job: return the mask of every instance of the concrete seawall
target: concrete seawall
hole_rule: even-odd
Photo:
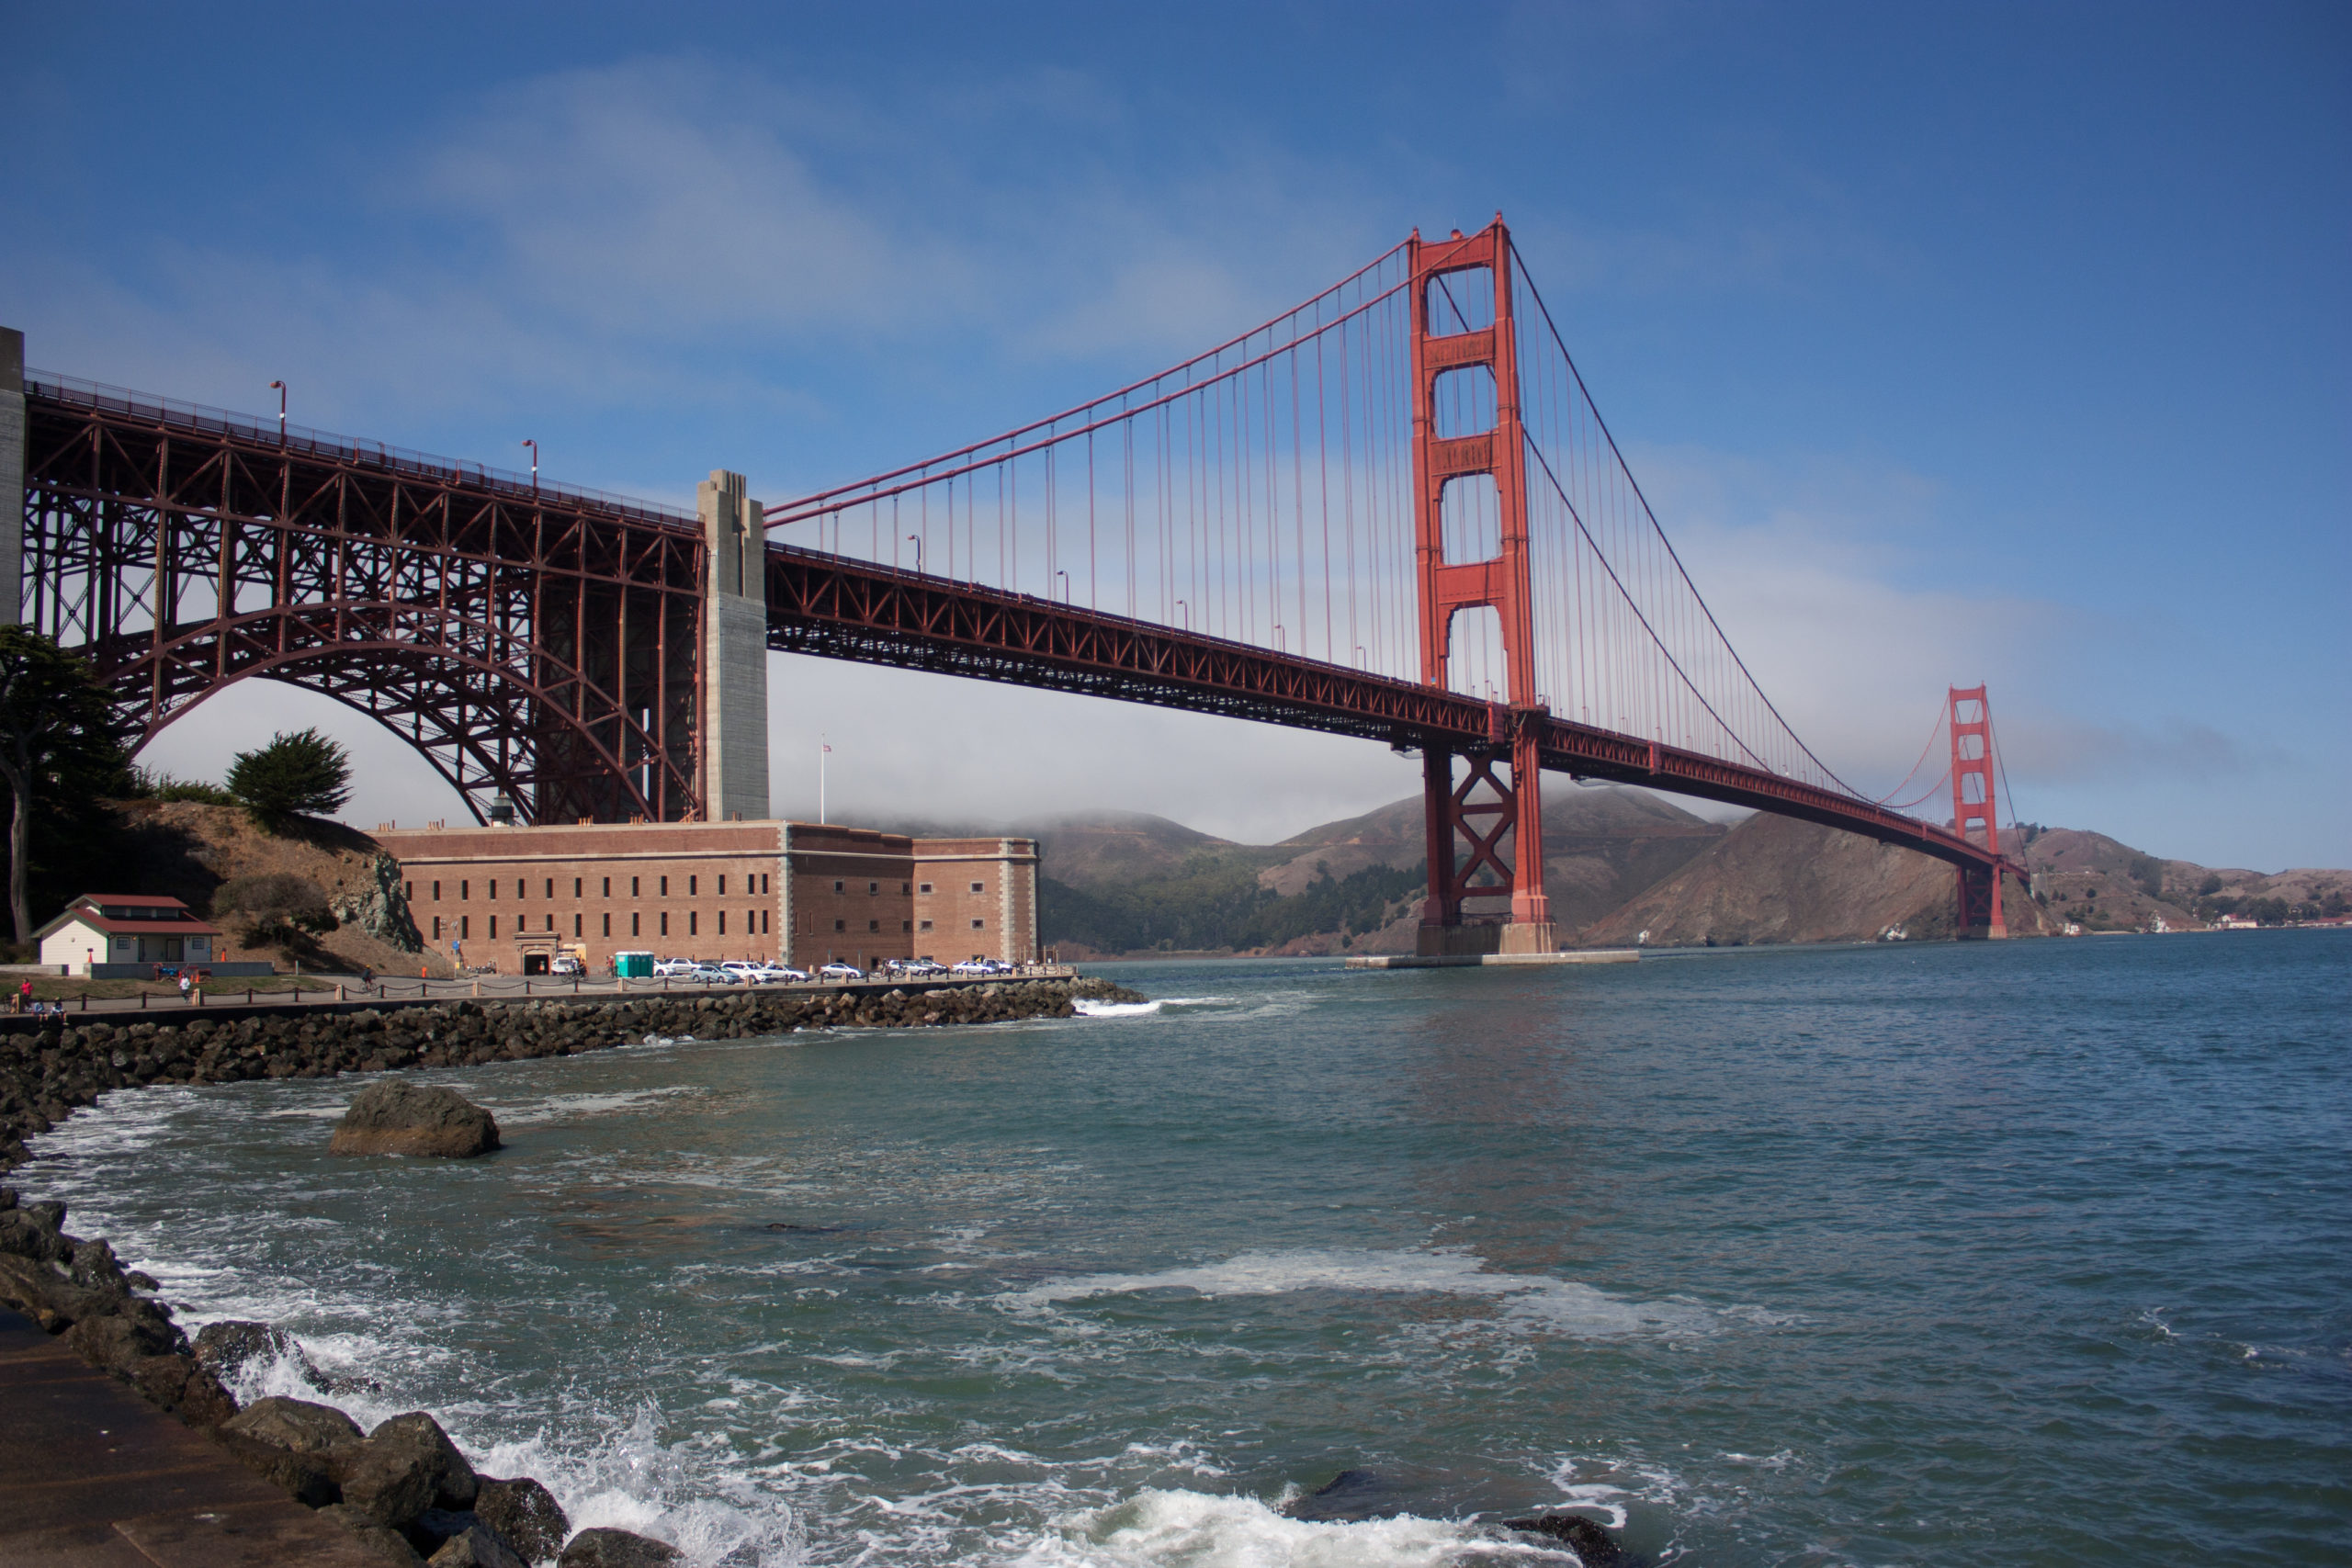
[[[796,1029],[929,1027],[1074,1015],[1078,999],[1138,1000],[1142,998],[1102,979],[1076,978],[641,994],[605,998],[238,1005],[97,1015],[43,1015],[0,1019],[0,1168],[10,1169],[28,1157],[24,1143],[112,1089],[162,1083],[199,1084],[476,1065],[607,1049],[654,1035],[724,1040],[785,1033]]]

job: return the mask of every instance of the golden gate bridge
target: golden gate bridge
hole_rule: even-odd
[[[1476,234],[1409,239],[1296,309],[1160,374],[979,443],[798,499],[762,506],[734,473],[714,472],[695,514],[37,372],[25,380],[23,619],[89,657],[138,745],[231,682],[261,675],[324,692],[409,739],[482,819],[494,811],[544,823],[766,815],[763,653],[770,649],[1025,684],[1360,737],[1422,757],[1430,866],[1424,953],[1546,952],[1557,945],[1542,882],[1540,773],[1630,783],[1796,817],[1930,853],[1953,864],[1962,931],[2003,934],[1995,752],[1983,687],[1947,693],[1951,825],[1924,821],[1847,784],[1791,728],[1723,633],[1635,480],[1500,218]]]

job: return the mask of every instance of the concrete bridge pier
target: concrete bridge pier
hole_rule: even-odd
[[[0,625],[17,625],[21,622],[23,596],[23,542],[27,412],[24,391],[24,337],[21,331],[0,327]]]
[[[770,816],[766,681],[767,626],[764,520],[760,505],[747,495],[745,476],[720,468],[697,487],[698,512],[705,530],[708,565],[705,585],[699,762],[707,820],[764,819]]]

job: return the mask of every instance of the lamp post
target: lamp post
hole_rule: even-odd
[[[1069,575],[1067,570],[1057,570],[1055,575],[1062,580],[1065,605],[1070,604]]]
[[[905,538],[915,546],[915,570],[918,575],[922,574],[922,542],[919,536],[910,534]]]
[[[532,489],[535,495],[539,491],[539,457],[538,445],[536,440],[526,438],[520,443],[530,450],[532,455],[531,467]]]
[[[1174,602],[1180,612],[1184,628],[1189,631],[1189,608],[1186,601],[1180,598]]]
[[[279,423],[280,429],[280,444],[282,450],[288,444],[288,433],[287,384],[282,380],[274,380],[268,385],[280,392]]]

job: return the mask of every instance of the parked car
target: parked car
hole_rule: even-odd
[[[741,977],[732,971],[715,964],[696,964],[685,971],[683,976],[694,983],[707,985],[731,985],[743,983]]]
[[[583,976],[586,971],[581,960],[570,954],[561,954],[553,958],[550,963],[550,974],[554,976]]]
[[[944,967],[929,959],[918,958],[910,960],[895,961],[891,966],[894,973],[910,977],[923,978],[933,977],[945,975],[947,971]]]
[[[864,972],[854,965],[847,963],[829,963],[819,970],[819,976],[825,979],[855,980],[865,978]]]
[[[747,984],[772,984],[791,981],[805,981],[808,977],[805,972],[774,963],[746,960],[727,962],[723,966],[738,976]]]
[[[769,964],[758,971],[754,983],[769,984],[775,983],[806,983],[811,978],[808,973],[792,966],[781,964]]]
[[[979,957],[957,963],[950,967],[949,974],[959,976],[987,976],[996,973],[996,966],[989,961]]]
[[[656,960],[653,965],[653,974],[657,976],[678,976],[687,974],[697,966],[695,961],[677,957],[668,957]]]

